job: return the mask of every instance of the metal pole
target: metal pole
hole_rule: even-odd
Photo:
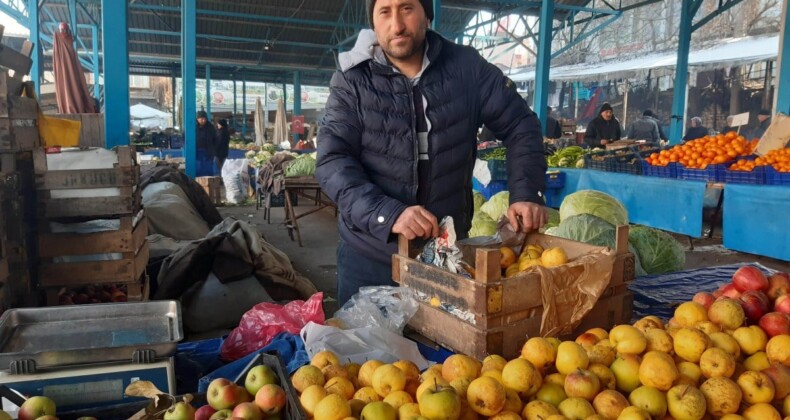
[[[181,0],[181,50],[182,102],[182,131],[184,135],[184,152],[186,164],[186,175],[194,179],[197,175],[197,125],[195,121],[196,111],[196,12],[196,0]]]
[[[171,68],[171,100],[172,108],[173,122],[173,126],[175,126],[179,123],[176,120],[177,116],[176,111],[176,88],[177,90],[175,71]]]
[[[623,110],[623,117],[622,125],[623,125],[622,129],[626,131],[627,121],[627,110],[628,104],[629,84],[628,79],[625,79],[624,83],[625,83],[624,99]]]
[[[69,14],[70,22],[70,28],[72,32],[73,38],[73,46],[76,53],[78,49],[77,42],[78,35],[77,18],[77,0],[69,0],[67,5]]]
[[[579,98],[579,87],[580,83],[576,82],[574,85],[575,94],[575,98],[574,119],[578,119]]]
[[[128,15],[127,2],[122,2],[111,0],[102,0],[102,29],[104,52],[104,73],[105,89],[104,110],[105,132],[106,140],[104,145],[108,148],[129,144],[130,101],[129,88],[128,43]]]
[[[91,26],[92,34],[92,60],[93,64],[94,92],[94,96],[98,102],[101,96],[100,77],[100,68],[98,40],[98,28],[95,24]],[[101,112],[99,109],[97,112]]]
[[[246,101],[246,73],[243,73],[242,88],[242,115],[243,113],[242,120],[242,138],[246,138],[247,124]]]
[[[551,0],[542,0],[539,27],[539,37],[538,54],[536,68],[534,110],[540,119],[541,127],[545,127],[546,123],[549,81],[549,76],[551,60],[552,26],[554,11],[554,2]]]
[[[691,1],[683,1],[681,4],[681,10],[676,70],[674,85],[673,89],[674,93],[669,136],[669,140],[670,144],[676,144],[680,143],[683,135],[683,127],[685,120],[685,111],[687,95],[688,73],[688,60],[692,30],[692,23],[693,15],[691,10],[693,6]]]
[[[293,112],[292,114],[294,117],[302,114],[301,107],[301,72],[297,70],[294,74],[294,101]],[[298,143],[299,139],[299,134],[293,132],[293,144]]]
[[[33,45],[33,51],[31,56],[32,64],[30,71],[30,75],[31,81],[33,81],[37,98],[40,98],[40,92],[42,60],[39,32],[39,13],[38,0],[28,0],[27,6],[29,21],[30,40]]]
[[[237,93],[236,78],[234,73],[233,78],[233,110],[232,125],[235,129],[236,120],[237,108]]]
[[[775,112],[781,112],[790,115],[790,25],[787,24],[788,16],[788,2],[784,1],[783,6],[780,35],[780,42],[779,55],[777,59],[777,72],[778,78],[776,91],[774,96]]]
[[[213,122],[211,111],[211,65],[206,63],[205,68],[206,98],[206,110],[209,122]]]

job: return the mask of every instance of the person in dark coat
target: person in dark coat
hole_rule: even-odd
[[[229,151],[230,131],[229,133],[228,121],[225,119],[220,119],[217,125],[217,132],[215,148],[215,158],[214,158],[220,173],[221,174],[224,163],[227,158]]]
[[[546,166],[539,120],[516,90],[514,83],[495,66],[485,61],[474,48],[455,44],[430,29],[434,4],[429,0],[366,0],[372,30],[361,30],[353,49],[338,56],[340,70],[333,75],[322,128],[319,132],[316,177],[323,191],[338,205],[340,242],[337,251],[338,298],[340,306],[363,286],[392,285],[391,255],[397,252],[398,234],[410,239],[428,239],[439,235],[439,220],[452,216],[457,237],[463,239],[470,229],[473,210],[472,177],[476,152],[476,133],[483,123],[506,145],[509,198],[508,218],[514,228],[525,231],[536,230],[546,223],[546,210],[543,198]]]
[[[757,118],[759,123],[750,131],[750,138],[754,139],[755,138],[760,139],[771,124],[771,110],[763,109],[758,112]]]
[[[213,125],[208,123],[207,113],[202,110],[197,112],[197,122],[198,124],[196,136],[197,142],[197,151],[203,151],[206,160],[212,161],[215,155],[216,145],[216,131]]]
[[[642,115],[647,116],[653,119],[656,123],[658,127],[659,135],[660,140],[668,141],[668,138],[665,132],[661,121],[652,110],[646,110]]]
[[[561,127],[558,121],[551,115],[552,111],[552,107],[548,105],[547,109],[546,126],[544,133],[545,137],[552,139],[558,139],[562,137]]]
[[[687,141],[698,139],[707,136],[709,133],[707,128],[702,125],[702,119],[699,117],[693,117],[690,121],[690,125],[687,130],[682,140]]]
[[[734,116],[730,115],[726,117],[726,126],[722,128],[721,133],[725,134],[731,131],[735,131],[736,132],[738,131],[738,127],[733,127],[731,126]]]
[[[614,116],[612,107],[607,101],[601,105],[598,116],[591,120],[587,127],[585,134],[585,141],[591,148],[602,147],[611,142],[621,139],[622,133],[619,121]]]
[[[652,116],[652,111],[648,110],[645,110],[640,118],[631,123],[627,133],[628,139],[635,140],[645,140],[656,143],[660,142],[660,134],[658,124]]]

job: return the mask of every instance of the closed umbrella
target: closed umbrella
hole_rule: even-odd
[[[273,136],[272,141],[275,145],[280,144],[284,142],[289,142],[288,135],[288,128],[286,120],[286,113],[284,104],[281,97],[278,101],[273,130]]]
[[[256,100],[254,119],[255,133],[256,138],[255,143],[257,145],[263,145],[265,141],[265,136],[264,136],[266,125],[266,119],[262,104],[259,96]]]
[[[60,23],[60,29],[55,35],[53,54],[53,70],[55,81],[55,89],[59,113],[66,114],[97,113],[94,100],[89,93],[83,70],[73,47],[73,39],[67,23]]]

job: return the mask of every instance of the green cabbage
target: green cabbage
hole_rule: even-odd
[[[623,205],[616,199],[602,192],[591,190],[581,190],[567,196],[563,201],[559,209],[560,215],[560,219],[563,221],[568,218],[576,215],[585,214],[596,216],[615,226],[628,224],[628,216],[627,211]]]
[[[309,155],[301,155],[289,163],[285,171],[285,177],[293,177],[310,176],[315,173],[316,165],[316,160]]]
[[[679,271],[683,269],[685,265],[685,251],[677,240],[669,234],[660,230],[643,226],[632,226],[629,231],[629,242],[634,248],[645,271],[649,274],[660,274]]]
[[[496,221],[492,220],[485,212],[480,211],[480,212],[475,213],[472,219],[472,224],[471,228],[469,232],[469,237],[488,236],[493,236],[496,232]]]
[[[544,228],[548,228],[558,226],[560,223],[560,214],[558,210],[551,208],[547,208],[548,219],[547,223],[544,227]]]
[[[477,191],[473,191],[474,210],[474,214],[475,213],[479,212],[481,206],[486,202],[485,198],[481,193]]]
[[[492,196],[488,201],[481,205],[480,210],[488,215],[491,219],[495,221],[499,220],[501,216],[506,215],[509,207],[509,191],[502,191]]]

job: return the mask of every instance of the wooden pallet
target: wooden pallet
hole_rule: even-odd
[[[209,196],[209,200],[216,206],[221,205],[223,201],[222,192],[222,178],[218,176],[208,176],[204,177],[198,177],[194,179],[203,189],[207,194]]]
[[[141,207],[141,192],[138,187],[140,178],[140,168],[136,161],[136,156],[129,146],[117,148],[118,164],[112,169],[47,170],[46,156],[44,150],[36,150],[33,155],[39,204],[38,215],[41,219],[53,219],[74,218],[93,219],[137,214]],[[52,192],[58,190],[83,189],[95,189],[98,188],[119,188],[118,196],[103,197],[52,198]]]

